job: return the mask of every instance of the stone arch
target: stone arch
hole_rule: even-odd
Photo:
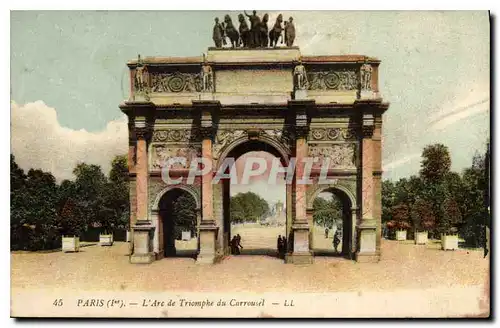
[[[269,136],[264,134],[260,134],[257,138],[251,139],[246,135],[241,136],[231,142],[222,149],[218,158],[216,168],[218,169],[228,155],[240,146],[241,146],[248,142],[256,141],[271,146],[276,151],[275,153],[271,152],[274,155],[280,158],[280,159],[284,165],[288,166],[291,154],[288,148],[281,142]]]
[[[314,189],[307,198],[307,209],[312,209],[314,201],[320,193],[329,191],[334,190],[338,191],[342,193],[349,199],[352,209],[357,208],[357,203],[356,198],[350,189],[346,186],[340,183],[336,183],[338,184],[316,185]]]
[[[156,213],[159,209],[159,205],[162,198],[167,192],[177,189],[182,190],[187,192],[195,199],[196,205],[196,210],[199,211],[201,210],[201,198],[198,192],[192,186],[186,185],[172,185],[165,187],[162,191],[158,192],[152,205],[152,211],[156,211]]]
[[[342,252],[343,256],[351,259],[353,258],[357,248],[356,228],[358,219],[357,218],[358,209],[356,199],[348,184],[344,184],[339,181],[338,183],[321,185],[315,185],[313,190],[309,192],[306,200],[307,206],[307,212],[313,214],[313,207],[314,201],[321,192],[329,192],[337,196],[342,203],[343,221],[343,227]],[[310,241],[312,238],[310,234]]]

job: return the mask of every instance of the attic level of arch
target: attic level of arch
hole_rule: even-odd
[[[271,50],[235,50],[209,49],[208,56],[175,58],[169,57],[148,57],[128,62],[130,73],[130,100],[150,100],[156,97],[173,97],[169,104],[184,104],[189,99],[201,98],[205,94],[220,94],[221,100],[214,96],[209,99],[231,104],[253,102],[248,98],[242,99],[241,96],[255,94],[261,95],[272,94],[275,98],[267,99],[266,103],[288,99],[296,99],[295,91],[299,89],[309,91],[318,103],[345,102],[362,99],[379,99],[378,76],[379,59],[357,55],[333,56],[301,56],[298,48],[277,51]],[[341,95],[340,99],[332,99],[336,95]],[[184,98],[173,99],[181,94]]]

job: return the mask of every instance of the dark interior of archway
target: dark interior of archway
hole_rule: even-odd
[[[191,194],[181,189],[174,189],[167,192],[161,199],[159,205],[159,215],[162,222],[163,241],[164,253],[165,257],[196,257],[198,245],[195,243],[196,247],[182,247],[182,249],[176,249],[176,240],[182,240],[182,231],[191,231],[191,238],[196,238],[196,205],[195,200]],[[191,239],[190,241],[183,241],[183,243],[189,244],[193,244],[195,240]]]
[[[281,165],[286,166],[286,162],[281,153],[273,146],[265,142],[258,140],[249,140],[233,148],[227,155],[226,158],[234,158],[235,162],[240,157],[250,152],[266,152],[280,159]],[[226,253],[230,254],[230,242],[234,235],[231,229],[231,217],[230,212],[231,206],[230,202],[231,198],[230,194],[231,186],[229,179],[223,179],[223,209],[224,243],[226,248]],[[275,236],[277,240],[273,240],[272,245],[264,247],[246,247],[245,235],[242,235],[241,243],[243,247],[241,250],[241,255],[263,255],[276,258],[279,257],[276,247],[278,235]],[[286,225],[279,228],[281,237],[286,235]],[[252,191],[251,188],[247,191]]]
[[[328,193],[332,196],[337,198],[341,205],[342,225],[342,230],[341,249],[339,253],[335,252],[333,244],[333,233],[331,227],[329,227],[328,237],[323,233],[315,233],[313,237],[314,243],[313,251],[315,256],[325,256],[342,257],[352,259],[353,256],[352,251],[352,227],[351,202],[348,196],[340,190],[334,188],[330,188],[323,191],[322,193]],[[324,245],[324,247],[315,247],[319,244]]]

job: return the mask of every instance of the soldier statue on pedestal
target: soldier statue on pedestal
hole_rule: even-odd
[[[207,63],[205,55],[204,56],[204,61],[203,61],[201,73],[202,77],[202,92],[209,92],[213,91],[213,71],[211,66]]]
[[[261,30],[261,21],[255,10],[253,10],[253,15],[248,15],[244,10],[245,15],[249,18],[251,24],[250,37],[250,47],[252,48],[259,47],[261,44],[260,36]]]
[[[221,48],[223,44],[224,38],[224,27],[219,23],[219,19],[217,18],[215,18],[215,24],[213,28],[213,40],[217,48]]]
[[[289,22],[285,22],[285,42],[287,47],[292,47],[294,42],[295,36],[295,28],[293,23],[293,19],[291,16],[289,19]]]
[[[306,71],[304,66],[302,63],[301,59],[299,59],[297,67],[296,65],[294,71],[295,86],[295,90],[306,90],[308,85],[308,81]]]
[[[147,75],[148,73],[147,68],[144,64],[139,53],[138,58],[137,65],[136,67],[134,80],[135,88],[137,95],[142,95],[148,100],[149,98],[148,93],[149,95],[149,91],[147,87],[148,83],[147,82]]]

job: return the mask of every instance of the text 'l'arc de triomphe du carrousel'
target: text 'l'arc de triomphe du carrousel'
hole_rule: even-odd
[[[294,42],[296,28],[292,16],[282,28],[283,18],[279,15],[272,29],[268,30],[268,14],[261,17],[255,11],[238,15],[239,29],[235,28],[228,14],[221,23],[216,17],[211,36],[216,47],[209,47],[207,52],[196,57],[140,57],[127,63],[130,70],[130,97],[119,106],[128,117],[129,135],[129,163],[132,242],[130,252],[130,263],[148,263],[165,257],[168,218],[159,210],[163,199],[177,190],[189,193],[195,200],[197,213],[198,263],[216,263],[230,253],[229,179],[225,178],[213,183],[214,175],[226,157],[236,158],[250,151],[266,150],[276,156],[285,167],[293,157],[296,161],[294,179],[286,188],[286,232],[288,242],[285,263],[313,263],[314,255],[311,249],[313,201],[320,192],[331,191],[343,202],[343,255],[361,262],[377,262],[380,257],[381,231],[381,148],[382,116],[389,106],[380,96],[378,72],[380,60],[364,55],[341,55],[303,56]],[[195,177],[193,183],[186,183],[191,161],[195,158],[204,158],[212,163],[212,171]],[[173,157],[184,157],[188,160],[170,167],[170,175],[183,178],[180,184],[167,184],[162,177],[162,165]],[[319,157],[310,171],[312,184],[301,184],[296,181],[305,171],[304,157]],[[331,178],[329,185],[318,182],[321,169]],[[321,165],[328,159],[328,166]]]

